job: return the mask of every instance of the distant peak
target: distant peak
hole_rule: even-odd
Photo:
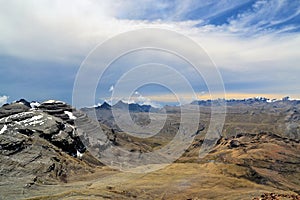
[[[21,99],[17,101],[16,102],[16,103],[20,103],[23,104],[28,107],[31,107],[30,103],[26,100],[22,98],[23,99]]]
[[[101,104],[100,108],[106,109],[110,109],[111,107],[112,106],[105,101],[103,104]]]

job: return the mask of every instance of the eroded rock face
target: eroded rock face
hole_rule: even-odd
[[[80,141],[77,135],[75,127],[71,125],[63,120],[57,117],[50,115],[39,110],[32,110],[11,115],[0,119],[0,126],[1,130],[5,129],[1,135],[1,138],[6,138],[6,142],[10,143],[9,138],[12,140],[11,143],[18,138],[29,137],[40,137],[45,139],[72,156],[76,156],[77,152],[84,153],[85,149],[83,145]],[[1,141],[0,143],[1,147],[3,146]]]
[[[62,102],[54,101],[48,101],[41,104],[35,103],[33,109],[28,102],[24,100],[4,106],[0,108],[0,161],[1,165],[0,170],[0,182],[5,185],[16,184],[13,188],[16,190],[20,187],[29,187],[36,183],[44,183],[56,181],[68,182],[69,175],[79,173],[86,173],[93,170],[90,163],[83,161],[81,157],[85,156],[86,148],[80,140],[74,121],[76,118],[72,113],[72,107]]]
[[[67,114],[73,111],[73,110],[71,106],[61,101],[50,100],[43,102],[40,106],[39,104],[38,109],[53,116],[54,116],[66,121],[66,122],[70,124],[74,124],[74,119]]]
[[[248,180],[257,184],[274,186],[282,190],[299,193],[300,189],[300,170],[299,166],[300,162],[300,158],[299,154],[300,150],[300,144],[299,140],[286,137],[267,132],[261,132],[256,134],[250,133],[240,133],[233,137],[228,138],[222,137],[219,140],[216,146],[202,159],[198,159],[198,163],[215,163],[216,165],[225,163],[229,167],[222,169],[224,174]],[[178,160],[178,162],[193,162],[197,159],[200,146],[201,147],[203,140],[198,142],[195,141],[187,153]],[[231,169],[230,167],[234,167],[233,171],[229,172]]]
[[[13,104],[5,105],[0,108],[0,118],[1,118],[12,115],[18,113],[27,111],[31,108],[27,106],[22,103],[15,103]]]
[[[284,199],[288,200],[289,199],[294,200],[298,200],[300,199],[300,195],[284,194],[269,193],[265,193],[263,194],[259,197],[253,198],[253,200],[269,200]]]

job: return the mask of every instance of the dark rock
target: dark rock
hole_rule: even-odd
[[[142,105],[136,104],[132,103],[134,104],[129,104],[129,111],[132,112],[149,112],[151,108],[151,106],[149,105]]]
[[[59,181],[64,182],[68,181],[70,174],[87,173],[92,171],[92,165],[97,164],[102,164],[94,158],[93,159],[91,154],[86,154],[86,149],[78,135],[77,127],[72,124],[74,120],[72,120],[64,111],[73,111],[72,107],[62,102],[52,101],[45,102],[31,110],[25,100],[20,100],[19,102],[13,103],[0,108],[0,161],[1,165],[0,174],[0,181],[2,185],[6,185],[9,189],[9,184],[14,183],[14,188],[29,188],[36,184]],[[81,153],[86,157],[81,159]],[[79,154],[80,159],[75,159]],[[88,161],[92,160],[93,164]]]
[[[60,101],[50,100],[48,101],[42,102],[39,107],[39,110],[41,110],[49,114],[53,115],[57,117],[62,116],[60,115],[64,114],[64,111],[72,111],[72,107],[69,105],[65,103]]]
[[[0,118],[1,118],[15,114],[28,111],[30,109],[30,105],[29,107],[27,106],[22,103],[11,103],[13,104],[9,104],[1,107],[0,110]]]
[[[107,110],[111,109],[111,106],[106,102],[105,102],[99,107],[102,109],[106,109]]]
[[[77,132],[76,128],[73,126],[74,122],[65,112],[68,111],[68,112],[72,111],[72,107],[60,101],[48,101],[41,104],[37,109],[29,111],[29,107],[23,104],[25,100],[20,100],[20,102],[11,104],[3,107],[0,110],[1,114],[0,125],[1,132],[0,139],[0,150],[2,150],[2,154],[6,155],[18,152],[24,147],[24,143],[28,138],[39,137],[47,140],[58,148],[72,156],[76,157],[77,152],[84,153],[86,149],[76,132]]]
[[[0,138],[0,151],[2,155],[4,155],[8,156],[16,153],[19,152],[23,149],[24,149],[24,144],[26,140],[26,137],[22,135],[19,135],[13,136],[6,134],[2,134]]]
[[[231,140],[229,144],[229,147],[232,148],[236,148],[240,146],[241,145],[239,141],[237,140]]]
[[[31,108],[30,103],[24,99],[19,99],[21,100],[16,101],[16,103],[21,103],[30,108]]]

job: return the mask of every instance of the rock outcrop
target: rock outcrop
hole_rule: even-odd
[[[267,185],[287,191],[292,191],[299,194],[300,190],[300,171],[299,167],[300,162],[300,158],[299,154],[300,150],[300,140],[280,136],[272,133],[264,132],[255,134],[249,133],[241,133],[229,138],[221,137],[216,145],[202,160],[198,159],[198,162],[203,163],[215,163],[216,167],[219,164],[225,164],[230,167],[227,169],[222,169],[224,174],[231,177],[236,177],[247,180],[262,185]],[[204,140],[198,140],[196,139],[184,156],[181,157],[177,162],[193,162],[197,159],[200,148]]]
[[[253,198],[253,200],[300,200],[300,195],[285,194],[269,193],[265,193],[263,194],[259,197]]]
[[[58,101],[47,101],[40,104],[34,103],[34,108],[24,100],[9,104],[0,108],[0,161],[1,165],[0,172],[0,190],[7,189],[13,184],[11,192],[15,192],[25,187],[31,187],[36,184],[41,183],[46,184],[56,182],[67,182],[72,175],[88,173],[92,172],[95,165],[100,164],[87,152],[85,147],[79,137],[77,127],[73,125],[76,118],[73,114],[73,108],[65,103]],[[87,161],[93,161],[93,163]]]

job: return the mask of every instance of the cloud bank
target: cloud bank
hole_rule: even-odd
[[[7,1],[1,0],[0,5],[0,27],[2,31],[0,37],[0,60],[9,60],[1,64],[0,76],[16,77],[25,61],[30,65],[34,63],[31,70],[39,71],[43,67],[50,71],[62,70],[64,74],[73,74],[67,78],[57,79],[55,84],[49,86],[48,94],[37,85],[45,84],[37,79],[28,80],[28,86],[33,89],[29,91],[27,96],[31,97],[40,92],[45,99],[47,95],[54,95],[70,102],[71,98],[72,83],[75,77],[76,71],[85,57],[98,44],[115,35],[131,30],[148,27],[162,28],[177,31],[191,38],[203,47],[222,74],[227,93],[253,93],[290,95],[300,99],[300,81],[297,76],[300,72],[299,64],[300,60],[300,5],[299,1],[287,0],[249,0],[243,1],[233,0],[209,1],[199,0],[176,1],[154,0],[147,0],[142,3],[138,0],[124,1],[108,1],[82,0],[68,1],[49,0],[37,1],[31,0],[25,1],[17,0]],[[10,95],[13,99],[18,97],[10,91],[23,84],[16,79],[11,78],[14,82],[5,92]],[[109,95],[111,91],[106,90],[114,83],[105,83],[106,93],[101,95],[105,97]],[[182,67],[182,71],[186,71],[187,78],[192,80],[193,76],[186,67]],[[45,75],[42,79],[52,81],[53,77]],[[6,86],[7,81],[3,79],[3,85],[0,79],[0,85]],[[139,55],[139,58],[147,60],[146,56]],[[161,60],[169,60],[168,56],[164,56]],[[68,96],[60,96],[67,91]],[[24,72],[30,76],[35,76],[31,73]],[[118,71],[112,71],[112,77]],[[172,77],[167,77],[171,82]],[[23,60],[22,64],[17,60]],[[199,88],[200,91],[206,88]],[[174,64],[170,60],[170,65]]]
[[[1,106],[7,103],[7,101],[9,97],[4,95],[5,96],[0,96],[0,106]]]

